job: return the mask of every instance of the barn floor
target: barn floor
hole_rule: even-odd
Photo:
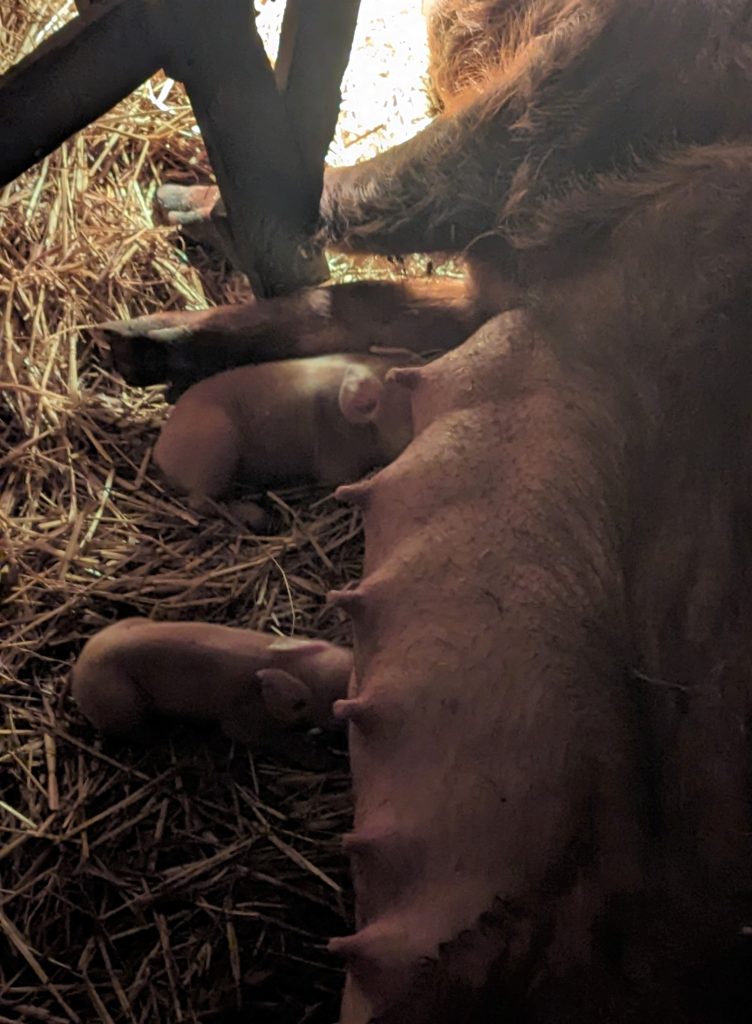
[[[181,238],[151,222],[151,199],[158,182],[206,180],[206,163],[182,90],[160,76],[0,194],[0,1022],[156,1022],[245,1020],[328,1024],[337,1018],[340,967],[325,951],[326,938],[349,929],[346,873],[338,843],[350,813],[345,756],[332,749],[330,771],[313,774],[266,762],[216,736],[178,730],[151,750],[102,740],[84,723],[68,695],[68,669],[86,638],[107,623],[133,613],[167,619],[198,618],[250,627],[347,640],[345,620],[324,606],[324,592],[358,574],[360,551],[358,515],[324,495],[299,491],[262,497],[276,520],[270,536],[257,536],[226,506],[200,519],[164,489],[151,468],[150,451],[165,410],[161,389],[131,390],[110,374],[81,328],[93,322],[168,308],[195,308],[244,296],[244,280],[220,261],[186,249]],[[424,64],[419,0],[388,4],[364,0],[332,162],[350,162],[413,134],[426,117],[420,78]],[[73,2],[0,0],[0,70],[34,47],[42,36],[75,13]],[[260,26],[270,46],[281,19],[280,2],[260,5]],[[352,265],[340,260],[333,265],[335,276],[396,273],[388,264]]]

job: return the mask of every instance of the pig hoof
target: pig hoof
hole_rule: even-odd
[[[218,188],[210,185],[186,186],[167,184],[159,188],[155,197],[155,219],[159,222],[179,227],[182,234],[192,242],[217,251],[231,262],[237,265],[237,259],[226,213]]]
[[[175,363],[179,360],[172,348],[173,344],[186,336],[187,328],[178,322],[170,323],[170,314],[157,314],[120,321],[111,321],[96,325],[88,329],[96,341],[105,344],[109,352],[107,363],[130,385],[143,387],[163,383],[176,377]]]
[[[179,224],[185,219],[200,218],[208,220],[216,203],[221,200],[217,186],[208,185],[184,186],[176,184],[165,184],[157,190],[155,198],[155,217],[160,223]]]

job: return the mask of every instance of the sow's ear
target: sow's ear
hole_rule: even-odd
[[[339,407],[344,417],[348,422],[364,424],[372,421],[377,413],[381,401],[383,386],[381,382],[371,369],[360,366],[349,366],[344,373],[339,393]]]

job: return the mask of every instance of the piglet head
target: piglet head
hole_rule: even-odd
[[[292,725],[300,723],[326,727],[334,724],[332,709],[334,702],[346,696],[349,678],[352,670],[352,651],[321,640],[290,638],[276,638],[267,648],[268,665],[258,672],[266,707],[277,720]]]
[[[406,389],[384,381],[381,375],[371,367],[355,364],[346,368],[339,391],[339,407],[344,419],[353,424],[371,425],[375,429],[385,460],[390,462],[410,443],[413,431],[410,399]]]

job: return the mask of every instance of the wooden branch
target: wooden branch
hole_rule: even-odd
[[[223,197],[239,259],[258,296],[281,294],[327,279],[328,269],[323,254],[313,252],[310,239],[317,222],[325,153],[335,127],[340,98],[339,90],[357,17],[358,0],[289,0],[280,56],[279,79],[285,90],[281,96],[256,30],[250,0],[81,0],[75,0],[81,14],[0,79],[0,186],[6,184],[125,97],[161,66],[168,65],[168,73],[185,82]]]
[[[163,0],[154,7],[159,19],[159,33],[170,49],[167,72],[185,83],[224,202],[241,266],[248,275],[257,297],[283,294],[327,279],[328,270],[324,256],[311,251],[310,236],[318,219],[318,203],[307,188],[295,140],[287,119],[284,101],[277,91],[274,76],[257,32],[249,0]]]
[[[62,28],[0,78],[0,186],[5,185],[51,152],[69,137],[104,113],[129,94],[160,67],[161,56],[157,40],[150,37],[147,28],[147,13],[151,0],[111,0],[106,4],[96,4]]]
[[[335,130],[341,102],[341,83],[348,63],[361,0],[287,0],[274,74],[279,88],[285,97],[285,105],[295,137],[309,190],[318,202],[323,184],[324,161]]]

